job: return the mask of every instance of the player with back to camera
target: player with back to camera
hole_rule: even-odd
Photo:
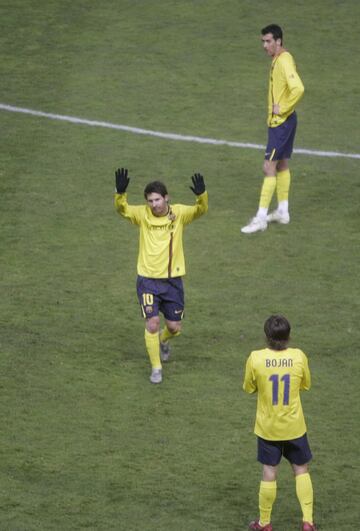
[[[272,59],[269,81],[268,98],[268,139],[263,167],[264,178],[261,190],[258,210],[254,218],[240,230],[246,234],[266,230],[269,222],[276,222],[287,225],[290,221],[288,199],[291,177],[289,167],[289,160],[292,154],[297,122],[295,107],[303,95],[304,91],[304,86],[297,72],[293,57],[283,46],[283,36],[282,29],[277,25],[273,24],[261,29],[263,47],[265,51]],[[276,188],[277,193],[278,207],[272,213],[267,214]]]
[[[140,227],[139,250],[137,265],[137,293],[145,323],[145,342],[152,369],[150,380],[154,385],[162,382],[162,361],[168,361],[170,353],[169,340],[180,334],[184,308],[184,294],[182,278],[185,274],[185,262],[183,248],[183,229],[187,225],[208,211],[208,196],[202,174],[197,173],[193,175],[191,189],[196,196],[196,204],[191,206],[180,204],[170,205],[169,195],[166,187],[161,181],[152,181],[144,189],[145,205],[132,206],[128,204],[126,190],[129,184],[128,169],[120,168],[115,173],[116,188],[115,199],[115,207],[119,214]],[[165,320],[165,327],[160,332],[160,319],[159,312],[163,313]]]
[[[259,493],[259,503],[260,517],[249,524],[249,529],[256,531],[272,531],[271,514],[276,497],[278,466],[283,455],[289,461],[295,476],[296,492],[303,514],[302,531],[316,531],[316,526],[313,522],[313,489],[308,464],[312,457],[306,433],[306,426],[300,398],[300,390],[310,390],[311,378],[306,355],[300,349],[287,347],[290,337],[290,324],[284,316],[272,315],[266,321],[264,327],[268,347],[251,353],[247,360],[243,388],[248,393],[258,393],[256,418],[254,431],[257,436],[258,460],[263,466],[262,477]]]

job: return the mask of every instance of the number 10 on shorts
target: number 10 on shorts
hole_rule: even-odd
[[[142,294],[143,306],[152,306],[154,302],[154,298],[153,294],[149,293],[144,293]]]

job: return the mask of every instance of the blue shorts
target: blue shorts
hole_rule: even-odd
[[[309,445],[306,433],[302,436],[293,440],[279,441],[270,441],[258,437],[258,451],[257,460],[261,463],[265,465],[275,466],[279,464],[282,456],[283,456],[292,464],[300,466],[309,462],[312,458],[312,454]]]
[[[182,277],[178,277],[167,279],[155,279],[139,276],[137,278],[137,293],[143,316],[146,320],[151,317],[159,315],[159,312],[163,313],[165,319],[172,321],[178,321],[182,320],[184,313],[184,294]]]
[[[276,127],[268,127],[268,141],[265,154],[265,160],[276,161],[286,159],[290,159],[292,154],[297,124],[297,119],[296,112],[293,112],[284,123]]]

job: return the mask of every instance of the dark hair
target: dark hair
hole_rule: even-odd
[[[153,181],[146,186],[144,190],[144,196],[147,200],[147,196],[152,193],[157,193],[164,197],[168,194],[166,186],[161,182],[159,181]]]
[[[270,348],[274,350],[282,350],[286,349],[289,341],[291,328],[290,324],[286,318],[280,315],[271,315],[266,321],[264,325],[264,329],[266,336],[267,342]]]
[[[281,27],[275,24],[270,24],[262,29],[261,32],[262,35],[265,35],[269,33],[273,35],[274,40],[280,39],[282,45],[283,37],[283,33]]]

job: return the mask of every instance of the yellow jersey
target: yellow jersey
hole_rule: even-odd
[[[187,225],[208,211],[208,195],[206,191],[197,197],[195,206],[190,206],[179,204],[171,205],[171,216],[166,215],[159,217],[153,215],[148,205],[130,206],[127,201],[127,194],[115,194],[115,207],[119,214],[140,228],[139,249],[137,265],[137,271],[139,275],[150,278],[167,278],[183,276],[186,272],[183,245],[183,228]]]
[[[248,393],[258,393],[256,419],[254,433],[264,439],[278,441],[295,439],[305,434],[306,428],[300,397],[300,390],[309,390],[311,385],[311,378],[306,355],[299,349],[293,348],[277,351],[266,348],[251,353],[247,360],[243,388]]]
[[[284,122],[295,110],[295,106],[299,101],[303,95],[304,91],[304,86],[297,72],[295,63],[291,53],[284,51],[274,58],[271,65],[269,80],[268,103],[268,116],[267,123],[269,127],[276,127]],[[277,103],[280,107],[280,114],[273,114],[273,105]]]

